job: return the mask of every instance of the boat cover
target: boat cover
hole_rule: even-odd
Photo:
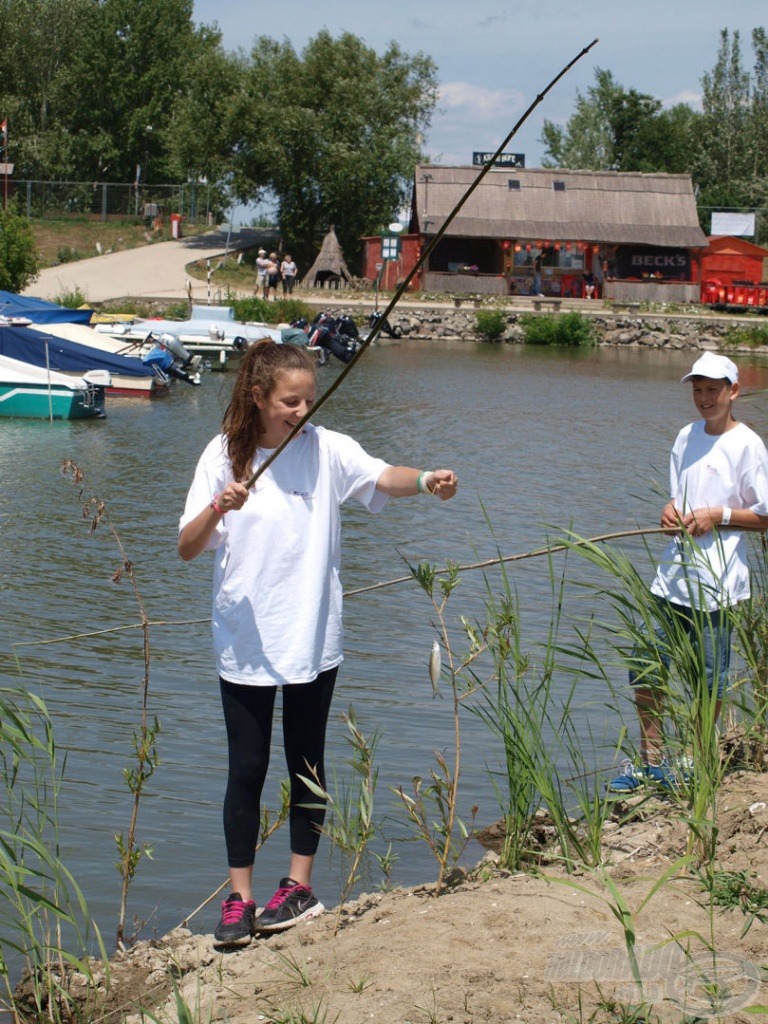
[[[113,354],[25,327],[0,325],[0,354],[37,366],[49,366],[52,370],[82,373],[91,369],[104,369],[115,375],[134,377],[152,377],[157,376],[151,366],[145,366],[139,358]],[[46,358],[46,343],[49,352]]]
[[[13,317],[24,317],[35,323],[76,323],[89,324],[94,310],[87,309],[71,309],[39,299],[20,295],[6,291],[0,289],[0,316]]]

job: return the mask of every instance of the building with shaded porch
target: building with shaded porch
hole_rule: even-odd
[[[590,295],[626,301],[692,302],[699,300],[699,254],[708,244],[699,224],[690,176],[686,175],[626,173],[532,168],[491,168],[447,228],[411,285],[424,291],[485,294],[536,294],[581,298]],[[398,281],[406,276],[478,176],[477,168],[419,165],[415,171],[411,216],[397,270]],[[376,277],[375,264],[381,262],[381,239],[364,239],[365,276]]]

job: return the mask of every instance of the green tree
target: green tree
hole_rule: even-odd
[[[305,262],[313,256],[324,233],[332,223],[352,269],[359,263],[361,235],[378,233],[409,195],[414,167],[422,158],[419,143],[430,122],[437,95],[436,67],[431,59],[420,53],[409,57],[393,42],[381,56],[352,34],[344,33],[336,39],[323,30],[298,55],[288,41],[279,43],[265,37],[257,40],[244,74],[243,87],[230,112],[230,141],[233,154],[234,187],[240,201],[254,201],[268,192],[276,197],[280,230],[292,253]]]
[[[543,164],[547,166],[604,170],[681,173],[687,170],[690,141],[697,115],[688,107],[682,104],[664,112],[658,99],[633,89],[627,90],[615,81],[611,72],[600,68],[595,70],[595,84],[588,89],[586,95],[577,92],[575,111],[564,128],[545,119],[541,139],[546,148]]]
[[[77,140],[70,136],[60,118],[60,107],[71,103],[67,82],[68,62],[78,59],[78,48],[83,45],[82,29],[94,15],[98,5],[95,0],[0,0],[0,93],[2,116],[8,119],[16,177],[38,176],[44,171],[49,177],[69,177],[77,165]]]
[[[194,26],[192,0],[0,0],[0,38],[4,39],[0,60],[0,109],[9,122],[16,177],[133,181],[140,165],[142,180],[166,181],[179,162],[169,145],[176,108],[197,84],[202,63],[221,50],[219,32]]]
[[[750,176],[748,149],[746,143],[750,109],[750,76],[742,65],[739,31],[730,35],[727,28],[720,32],[720,43],[714,68],[702,76],[702,104],[703,110],[698,133],[698,145],[693,164],[696,180],[712,205],[739,206],[743,198],[744,184]]]
[[[20,292],[36,279],[39,269],[39,259],[31,226],[28,220],[17,212],[10,203],[7,208],[0,210],[0,289],[13,292]]]

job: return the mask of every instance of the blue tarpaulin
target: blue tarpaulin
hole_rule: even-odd
[[[0,316],[11,317],[25,317],[34,323],[42,324],[51,323],[76,323],[89,325],[93,310],[71,309],[42,300],[0,290]]]
[[[114,374],[133,377],[155,377],[155,371],[136,357],[113,354],[63,339],[26,327],[0,326],[0,354],[37,366],[48,367],[56,371],[84,373],[88,370],[102,369]]]

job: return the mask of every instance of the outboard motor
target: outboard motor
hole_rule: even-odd
[[[398,326],[392,327],[388,320],[384,317],[383,313],[374,310],[369,316],[369,324],[372,329],[380,322],[379,333],[383,333],[393,338],[398,338],[402,337],[402,329]]]
[[[349,363],[355,355],[358,346],[356,341],[342,335],[338,332],[336,320],[328,314],[320,312],[313,322],[313,326],[309,333],[309,345],[320,348],[333,355],[344,363]],[[325,365],[328,361],[327,357],[321,359],[321,364]]]
[[[164,333],[160,339],[160,344],[169,350],[184,369],[189,368],[193,362],[193,356],[175,336],[169,333]]]
[[[144,364],[150,366],[166,378],[175,378],[195,386],[202,384],[199,371],[190,369],[194,362],[193,357],[175,337],[169,334],[163,336],[159,339],[155,339],[149,334],[147,340],[157,340],[158,344],[153,348],[141,359]],[[182,360],[181,365],[177,365],[177,359]]]

